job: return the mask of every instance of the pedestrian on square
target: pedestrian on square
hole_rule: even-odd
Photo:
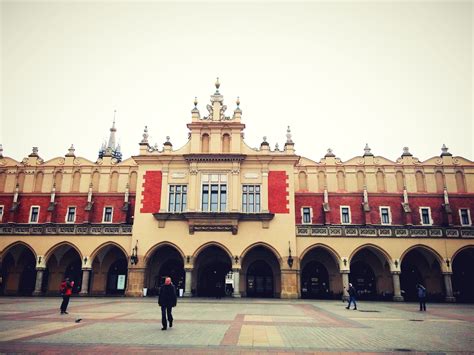
[[[418,295],[419,305],[419,311],[426,311],[426,289],[423,285],[419,284],[416,285]]]
[[[70,296],[72,295],[72,291],[74,286],[74,281],[69,281],[71,280],[67,277],[61,282],[60,289],[60,290],[63,300],[61,304],[60,309],[61,314],[68,314],[67,309],[69,302]]]
[[[349,295],[349,302],[347,307],[346,308],[346,309],[350,309],[351,303],[355,304],[354,305],[354,310],[357,310],[356,299],[356,291],[352,284],[353,283],[349,283],[349,287],[348,291]]]
[[[174,285],[172,283],[170,277],[166,277],[164,285],[162,285],[160,291],[158,301],[159,306],[161,306],[162,318],[162,330],[166,330],[169,322],[170,329],[173,325],[172,308],[176,306],[177,302],[176,290]]]

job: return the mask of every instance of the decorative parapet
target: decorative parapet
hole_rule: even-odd
[[[303,237],[372,237],[385,238],[383,237],[394,238],[474,238],[474,227],[425,227],[403,226],[360,226],[356,225],[344,226],[303,225],[296,225],[296,236]]]
[[[14,224],[11,223],[7,224],[0,224],[0,235],[132,235],[132,224],[54,224],[50,223],[46,224]]]

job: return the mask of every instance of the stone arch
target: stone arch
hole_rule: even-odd
[[[365,183],[365,175],[363,171],[362,170],[358,170],[356,174],[357,184],[357,189],[358,191],[362,191],[364,189]]]
[[[7,175],[5,171],[0,171],[0,192],[3,192],[5,190],[5,186]]]
[[[416,171],[415,176],[416,182],[417,192],[425,192],[426,190],[425,178],[423,173],[421,170],[417,170],[419,171]]]
[[[367,243],[360,246],[353,250],[348,259],[349,264],[352,260],[353,256],[361,250],[367,248],[375,250],[380,254],[377,256],[383,256],[385,259],[385,261],[391,263],[392,258],[389,253],[379,246],[371,243]]]
[[[205,133],[201,135],[201,152],[204,153],[209,153],[210,143],[210,138],[209,134]]]
[[[222,135],[222,152],[224,153],[228,153],[230,152],[230,148],[231,138],[230,134],[226,133]]]
[[[26,243],[18,241],[10,244],[2,251],[1,258],[1,263],[0,274],[2,278],[2,284],[0,284],[0,293],[7,295],[12,295],[31,296],[35,288],[36,276],[37,255],[32,247]]]
[[[21,241],[16,241],[8,245],[1,251],[0,256],[2,257],[8,253],[9,249],[10,249],[18,245],[19,245],[23,246],[27,248],[32,252],[35,257],[36,260],[37,258],[37,254],[33,248],[28,243]]]
[[[421,244],[417,244],[412,246],[411,246],[408,248],[401,254],[400,259],[400,263],[401,263],[406,255],[411,251],[419,248],[427,251],[431,253],[435,256],[437,260],[440,265],[443,265],[444,261],[442,256],[434,249],[428,246]]]
[[[451,258],[451,262],[454,262],[455,258],[459,255],[459,253],[463,252],[465,250],[469,249],[474,248],[474,244],[468,244],[470,245],[465,245],[458,249],[454,252]]]
[[[435,173],[435,175],[436,189],[438,193],[442,193],[444,190],[445,183],[444,182],[444,176],[442,171],[438,170]]]
[[[458,170],[455,174],[456,185],[457,187],[457,192],[462,193],[466,192],[465,183],[465,179],[464,175],[462,171]]]
[[[77,252],[81,259],[82,261],[83,257],[83,256],[79,248],[77,247],[72,243],[68,241],[63,241],[56,244],[49,248],[47,252],[44,255],[44,259],[45,263],[48,263],[49,259],[56,249],[63,246],[67,246],[66,245],[72,248]]]
[[[119,173],[117,171],[113,171],[110,176],[110,182],[109,191],[112,192],[117,192],[118,190]]]
[[[80,188],[80,183],[81,175],[80,171],[76,170],[73,175],[73,178],[71,188],[71,192],[79,192]]]
[[[338,191],[345,191],[345,175],[343,171],[341,170],[340,169],[337,173],[337,177]]]
[[[130,173],[129,180],[129,191],[134,193],[135,191],[136,193],[137,177],[137,173],[138,172],[134,171]]]
[[[316,248],[321,248],[327,251],[333,258],[337,265],[339,265],[339,262],[341,259],[340,255],[338,254],[336,250],[332,248],[327,245],[321,243],[317,243],[310,246],[309,246],[300,254],[299,259],[302,260],[307,254],[307,253]]]
[[[25,173],[22,171],[20,171],[17,176],[17,183],[19,188],[19,192],[22,192],[24,187]]]
[[[472,267],[472,260],[474,260],[474,245],[471,244],[458,249],[453,256],[451,265],[452,273],[452,282],[453,294],[457,302],[467,302],[471,303],[474,302],[474,271]]]
[[[402,192],[404,188],[405,185],[404,180],[404,175],[402,171],[398,170],[396,173],[396,180],[397,190],[398,192]]]
[[[324,189],[326,188],[327,184],[326,179],[326,175],[324,171],[319,171],[318,174],[318,189],[320,192],[325,190]]]
[[[307,191],[308,189],[307,179],[307,175],[306,172],[302,171],[301,170],[298,174],[299,190],[302,191]]]
[[[231,252],[227,247],[220,243],[218,242],[213,241],[203,244],[196,249],[192,255],[192,258],[195,260],[199,255],[203,251],[207,248],[211,246],[215,246],[220,248],[225,251],[231,260],[233,259],[233,256]]]
[[[380,192],[384,192],[386,191],[385,182],[385,176],[384,172],[380,169],[379,169],[376,174],[377,191]]]
[[[92,190],[93,192],[97,192],[99,191],[100,175],[100,174],[98,170],[96,170],[92,173],[91,180],[92,186]]]
[[[92,260],[96,257],[99,251],[103,248],[110,245],[116,247],[122,251],[124,255],[128,258],[129,256],[125,249],[119,244],[113,241],[108,241],[101,244],[97,247],[96,247],[92,253],[91,252],[90,259]]]
[[[37,173],[35,177],[34,188],[34,192],[38,193],[42,191],[42,188],[44,176],[43,171],[42,173],[41,171]]]
[[[248,246],[243,250],[241,254],[240,259],[241,260],[247,255],[249,251],[258,246],[261,246],[269,249],[273,253],[277,260],[281,263],[282,258],[279,252],[271,245],[267,243],[263,242],[256,242]]]
[[[55,184],[56,191],[59,192],[61,191],[62,183],[63,178],[62,171],[56,171],[54,175],[53,183]]]
[[[180,248],[175,244],[171,242],[167,241],[163,241],[156,244],[149,248],[147,252],[145,253],[144,258],[145,264],[149,259],[156,251],[158,249],[164,246],[168,246],[173,248],[176,249],[183,259],[184,262],[185,258],[185,255],[181,248]]]

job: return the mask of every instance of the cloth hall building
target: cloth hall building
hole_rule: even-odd
[[[141,296],[146,288],[148,296],[156,294],[164,276],[170,276],[186,296],[211,297],[219,292],[230,297],[340,298],[351,281],[363,299],[413,300],[416,296],[416,283],[424,283],[432,300],[474,302],[474,230],[472,223],[474,208],[474,163],[462,157],[453,156],[444,145],[440,155],[421,162],[404,147],[402,155],[394,161],[373,154],[367,144],[362,155],[343,162],[330,151],[319,161],[297,156],[289,127],[284,148],[271,148],[264,138],[259,148],[251,148],[244,142],[239,99],[233,112],[225,107],[218,81],[205,114],[201,113],[196,102],[188,128],[190,140],[181,148],[175,150],[169,139],[160,147],[149,145],[146,127],[136,155],[124,160],[115,142],[115,122],[110,131],[110,139],[101,149],[96,162],[76,156],[72,145],[66,155],[43,161],[36,148],[20,162],[5,156],[0,147],[0,227],[1,295],[38,295],[57,294],[60,282],[66,275],[75,281],[75,293],[82,295],[114,295]]]

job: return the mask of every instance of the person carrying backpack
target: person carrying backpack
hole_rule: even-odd
[[[63,300],[61,304],[60,309],[61,314],[68,314],[67,309],[69,303],[69,299],[72,294],[73,287],[74,285],[74,281],[70,281],[68,277],[67,277],[61,282],[60,289],[60,290]]]

